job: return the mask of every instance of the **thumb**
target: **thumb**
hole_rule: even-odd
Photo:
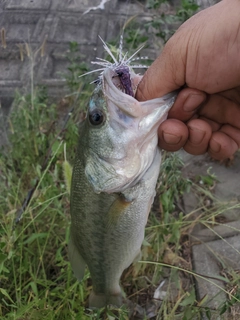
[[[146,72],[143,77],[138,87],[136,95],[136,100],[143,101],[153,99],[164,95],[181,87],[185,84],[185,71],[186,59],[187,55],[186,52],[185,41],[187,41],[186,37],[181,39],[181,32],[177,32],[172,37],[167,43],[159,57],[156,59]]]

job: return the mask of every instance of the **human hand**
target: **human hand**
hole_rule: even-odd
[[[183,24],[167,43],[162,53],[147,71],[139,85],[136,98],[141,101],[155,98],[185,86],[179,93],[174,105],[170,110],[168,118],[159,128],[159,144],[161,148],[170,151],[176,151],[182,147],[189,153],[197,155],[207,152],[215,159],[224,159],[232,156],[240,146],[240,18],[240,2],[236,0],[223,0],[217,4],[197,14]]]

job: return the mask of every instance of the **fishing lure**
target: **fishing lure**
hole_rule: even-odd
[[[99,65],[103,67],[83,74],[80,77],[93,73],[97,72],[101,72],[98,78],[91,83],[101,84],[102,80],[102,74],[107,68],[113,70],[113,78],[117,78],[120,80],[116,84],[120,90],[130,96],[134,97],[136,92],[137,86],[133,90],[132,86],[133,86],[131,75],[131,70],[138,68],[138,69],[142,68],[146,69],[148,66],[141,64],[132,64],[132,62],[149,59],[147,56],[135,57],[139,51],[140,52],[143,49],[144,45],[143,45],[133,54],[128,58],[127,57],[128,53],[123,54],[123,35],[121,35],[120,40],[117,57],[114,56],[114,55],[104,40],[99,36],[99,37],[103,44],[104,49],[109,55],[112,58],[113,62],[108,61],[108,60],[97,57],[95,58],[99,61],[92,61],[91,63],[95,65]]]

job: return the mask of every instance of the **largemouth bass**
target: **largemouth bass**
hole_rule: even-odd
[[[69,249],[69,256],[73,270],[79,281],[83,278],[86,264],[88,266],[92,280],[92,290],[89,300],[89,306],[98,308],[110,304],[119,306],[123,304],[122,294],[119,282],[123,272],[136,258],[140,257],[141,247],[144,237],[144,230],[155,194],[155,188],[160,168],[161,156],[158,146],[157,130],[161,122],[165,120],[169,110],[173,104],[176,94],[172,93],[163,97],[143,102],[137,101],[134,97],[141,76],[135,74],[131,65],[132,57],[128,59],[120,53],[117,61],[104,42],[105,48],[113,58],[113,64],[103,59],[98,62],[103,68],[89,103],[86,118],[81,125],[79,142],[72,176],[71,197],[71,225]]]

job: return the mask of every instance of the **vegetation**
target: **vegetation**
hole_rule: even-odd
[[[73,162],[78,138],[78,124],[84,115],[84,107],[92,90],[86,84],[88,80],[78,77],[88,69],[83,63],[79,63],[77,43],[70,43],[68,83],[72,93],[55,105],[48,102],[47,88],[35,88],[27,97],[17,94],[9,120],[9,145],[0,150],[0,213],[1,217],[0,228],[0,318],[7,320],[45,319],[49,320],[80,319],[118,319],[125,320],[129,318],[126,308],[116,309],[112,308],[94,311],[87,309],[87,299],[92,286],[88,270],[81,284],[77,282],[72,272],[67,255],[70,219],[69,212],[69,186],[70,166]],[[142,261],[132,265],[123,274],[122,283],[126,293],[133,303],[137,303],[147,311],[146,319],[152,315],[152,319],[181,319],[185,320],[202,319],[203,314],[208,319],[225,316],[227,311],[232,309],[240,299],[240,294],[238,286],[239,274],[233,271],[220,277],[226,284],[226,288],[218,288],[228,294],[226,301],[216,310],[211,310],[207,304],[208,296],[199,301],[195,292],[195,278],[203,277],[192,271],[190,242],[187,234],[198,221],[210,228],[219,222],[219,215],[228,205],[216,201],[212,194],[217,178],[209,171],[206,176],[199,176],[192,179],[185,178],[182,172],[183,164],[177,155],[164,153],[157,191],[157,195],[149,218],[142,250]],[[200,202],[197,211],[186,214],[181,204],[182,196],[191,188]],[[173,18],[183,22],[198,7],[191,1],[183,0],[181,8]],[[132,28],[131,23],[126,31],[127,42],[134,48],[139,45],[139,38],[135,33],[144,35],[143,30]],[[157,11],[164,1],[148,0],[148,6]],[[67,123],[61,116],[62,109],[73,112]],[[25,203],[24,212],[20,209],[30,190],[34,193]],[[169,34],[167,31],[156,35],[166,40]],[[160,20],[158,26],[154,19],[151,27],[158,28],[163,24]],[[162,16],[164,24],[171,16]],[[213,278],[204,279],[212,283]],[[142,36],[141,41],[146,41],[146,37]]]

